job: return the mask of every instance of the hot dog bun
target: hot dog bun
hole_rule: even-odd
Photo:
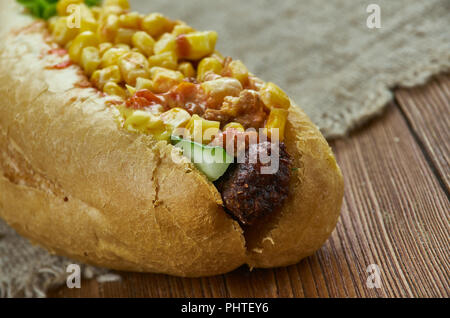
[[[291,106],[285,141],[297,169],[292,176],[289,198],[281,210],[245,230],[224,211],[219,191],[187,159],[180,156],[178,164],[171,159],[173,146],[164,142],[158,142],[150,136],[130,133],[118,127],[115,108],[107,104],[113,98],[101,96],[95,89],[76,87],[86,78],[76,65],[60,70],[45,68],[68,58],[45,54],[50,49],[44,25],[23,13],[21,7],[13,1],[3,1],[0,7],[0,216],[22,235],[52,252],[92,264],[113,269],[161,273],[193,277],[225,273],[244,264],[254,267],[271,267],[293,264],[317,250],[329,236],[337,222],[343,195],[343,179],[331,150],[317,128],[298,107]]]

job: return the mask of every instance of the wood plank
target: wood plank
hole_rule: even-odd
[[[373,128],[362,133],[355,138],[336,142],[336,153],[346,179],[346,197],[342,219],[343,227],[338,227],[338,233],[342,241],[351,245],[357,263],[349,261],[349,266],[357,266],[359,272],[364,271],[366,266],[373,263],[379,265],[382,271],[384,288],[379,291],[372,290],[368,291],[364,284],[360,290],[360,296],[374,296],[373,292],[377,292],[379,296],[397,297],[402,296],[448,296],[449,268],[448,250],[449,239],[448,213],[450,206],[447,198],[427,163],[420,148],[414,141],[398,109],[391,107],[385,115],[390,124],[383,120],[375,124]]]
[[[450,86],[450,75],[439,75],[434,78],[426,85],[412,89],[402,88],[397,90],[396,99],[400,108],[407,119],[408,124],[414,132],[414,135],[418,140],[437,173],[448,194],[450,190]]]
[[[375,120],[365,129],[352,134],[351,138],[336,141],[332,144],[345,178],[346,190],[341,219],[332,236],[316,254],[293,266],[272,270],[255,270],[250,272],[244,267],[226,275],[197,279],[186,279],[153,274],[122,273],[123,282],[99,284],[94,281],[83,281],[81,290],[58,289],[49,295],[60,297],[116,297],[120,296],[133,297],[449,297],[450,267],[448,250],[450,233],[448,221],[449,201],[416,139],[398,107],[391,105],[382,118]],[[368,275],[366,269],[369,264],[376,264],[381,268],[382,289],[371,289],[366,286]]]

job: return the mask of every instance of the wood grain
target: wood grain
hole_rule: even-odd
[[[346,191],[341,218],[332,236],[316,254],[293,266],[271,270],[249,270],[244,267],[226,275],[196,279],[186,279],[153,274],[121,273],[123,282],[99,284],[95,281],[83,281],[81,290],[64,288],[53,291],[49,296],[60,297],[393,297],[449,297],[450,268],[449,253],[449,217],[450,205],[447,192],[449,172],[448,165],[448,122],[449,76],[433,80],[429,85],[417,89],[400,89],[396,97],[400,105],[391,104],[384,115],[347,139],[336,141],[332,144],[345,178]],[[365,284],[369,275],[366,271],[368,264],[377,264],[381,271],[382,287],[371,289]]]
[[[396,98],[398,104],[414,134],[417,142],[421,145],[425,152],[426,157],[430,160],[433,167],[436,171],[439,178],[445,187],[448,195],[450,188],[450,141],[450,101],[450,76],[440,75],[431,80],[426,86],[418,87],[414,89],[400,89],[397,91]],[[437,116],[440,120],[435,120]]]

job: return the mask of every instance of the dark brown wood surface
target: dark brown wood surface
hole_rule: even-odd
[[[254,270],[250,272],[245,266],[229,274],[209,278],[187,279],[154,274],[121,273],[122,281],[118,283],[98,283],[94,280],[82,282],[82,289],[61,288],[50,293],[52,297],[450,297],[450,229],[449,224],[450,208],[449,195],[450,173],[449,165],[450,143],[450,76],[441,75],[431,80],[426,86],[409,89],[396,89],[395,99],[382,115],[346,139],[334,141],[332,145],[345,178],[346,189],[341,218],[331,237],[316,254],[293,266],[269,270]],[[375,264],[380,268],[381,288],[369,288],[366,283],[370,274],[366,268],[371,264]]]

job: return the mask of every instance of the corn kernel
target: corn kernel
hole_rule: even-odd
[[[117,96],[123,99],[127,98],[126,97],[126,91],[116,83],[112,82],[108,82],[104,85],[103,90],[106,94],[113,95]]]
[[[171,129],[167,129],[167,127],[164,123],[159,116],[161,113],[153,113],[156,107],[152,107],[151,110],[142,111],[140,110],[133,110],[129,108],[121,106],[117,106],[119,111],[124,120],[124,127],[128,130],[132,132],[149,133],[157,140],[162,140],[169,141],[171,133]]]
[[[159,67],[153,67],[151,70],[151,74],[153,82],[153,92],[158,93],[164,93],[170,90],[174,86],[180,83],[184,78],[181,72],[171,70]]]
[[[127,50],[123,48],[112,47],[104,52],[104,53],[101,60],[101,67],[104,68],[108,66],[114,65],[118,65],[119,58],[123,55],[129,52]]]
[[[117,43],[119,44],[115,44],[114,47],[117,48],[122,49],[128,52],[131,50],[130,47],[130,45],[122,43]]]
[[[231,123],[226,124],[223,129],[225,132],[228,129],[233,129],[243,132],[245,131],[244,127],[239,123],[235,122],[231,122]]]
[[[164,106],[155,104],[153,105],[152,105],[150,109],[147,110],[152,113],[154,115],[160,116],[165,110]]]
[[[130,96],[134,95],[137,91],[138,90],[134,87],[127,84],[125,84],[126,90],[127,88],[128,96]],[[139,79],[138,77],[137,82]]]
[[[195,114],[194,114],[186,125],[186,129],[188,130],[194,141],[207,144],[212,140],[214,136],[218,134],[220,130],[220,122],[216,121],[212,121],[206,120]]]
[[[65,49],[68,50],[69,50],[70,47],[73,41],[72,39],[71,41],[67,42],[64,46]]]
[[[118,6],[124,9],[129,9],[130,7],[129,1],[127,0],[105,0],[103,4],[103,6]]]
[[[153,138],[159,141],[169,141],[171,137],[171,132],[165,129],[161,129],[159,130],[151,130],[150,132]]]
[[[107,67],[103,69],[102,70],[104,80],[105,78],[105,83],[109,81],[109,82],[113,82],[118,83],[122,81],[122,78],[119,67],[115,65]]]
[[[190,77],[194,77],[196,76],[196,72],[191,62],[183,62],[179,65],[178,69],[184,76],[188,78]]]
[[[100,24],[99,24],[97,32],[100,42],[114,42],[115,39],[118,31],[119,27],[118,23],[119,19],[117,15],[111,14],[112,15],[108,15],[105,19],[101,20]]]
[[[177,55],[173,52],[165,52],[163,53],[154,55],[149,57],[149,59],[148,59],[150,67],[156,67],[154,66],[175,70],[177,69],[177,64],[178,60]]]
[[[156,131],[160,129],[164,129],[165,127],[163,121],[157,116],[153,115],[150,121],[147,123],[146,128],[150,130],[156,130]]]
[[[218,51],[214,51],[214,52],[211,56],[212,58],[216,58],[219,62],[223,64],[224,63],[224,59],[225,59],[223,55]]]
[[[238,60],[233,60],[228,66],[228,70],[230,74],[230,76],[239,80],[243,86],[244,85],[248,82],[248,70],[246,66],[240,61]]]
[[[93,19],[82,19],[81,22],[80,32],[89,31],[93,32],[95,33],[97,31],[98,27],[98,23]]]
[[[91,81],[95,84],[98,89],[103,90],[104,85],[108,82],[111,82],[118,83],[122,81],[122,78],[120,70],[118,66],[117,65],[113,65],[94,72],[91,77]]]
[[[54,26],[52,34],[54,41],[63,47],[65,45],[72,40],[78,35],[79,31],[78,29],[74,28],[69,28],[68,25],[68,17],[60,17],[54,22]]]
[[[197,60],[209,55],[214,52],[217,39],[218,36],[216,32],[212,31],[206,31],[202,32],[195,32],[184,35],[186,40],[189,45],[189,49],[187,55],[181,57],[191,60]]]
[[[170,20],[159,13],[153,13],[144,17],[142,21],[142,29],[148,33],[148,34],[154,38],[158,38],[161,35],[166,32],[170,32],[174,24]]]
[[[105,53],[107,51],[111,48],[112,48],[112,43],[108,42],[103,42],[105,43],[100,43],[99,46],[99,55],[102,57]]]
[[[57,22],[59,18],[58,16],[55,16],[51,17],[48,21],[48,27],[50,32],[53,33],[53,31]]]
[[[175,128],[183,127],[188,123],[191,118],[191,115],[185,110],[181,108],[176,107],[169,110],[161,114],[160,117],[164,123],[165,124],[172,130],[177,129]]]
[[[268,109],[279,108],[288,109],[290,106],[290,100],[286,93],[279,88],[275,83],[267,82],[260,90],[260,95],[261,99],[265,105]]]
[[[153,87],[153,82],[149,79],[140,77],[136,79],[136,85],[135,90],[137,91],[145,89],[152,91]]]
[[[283,141],[284,137],[285,127],[288,115],[288,110],[280,108],[273,108],[270,112],[270,114],[266,124],[267,131],[270,138],[272,138],[273,133],[273,129],[278,129],[279,139],[279,141]]]
[[[204,80],[204,76],[208,73],[211,72],[217,74],[221,74],[222,70],[223,70],[223,66],[217,59],[213,58],[205,58],[203,59],[202,59],[198,66],[197,73],[197,80],[201,82]]]
[[[166,33],[156,42],[154,46],[154,50],[155,54],[158,54],[166,52],[175,52],[176,50],[176,38],[173,34],[167,33]]]
[[[120,116],[123,117],[118,119],[122,122],[122,123],[133,114],[135,110],[126,106],[126,104],[121,104],[123,105],[117,105],[116,107],[120,114]]]
[[[119,28],[115,37],[115,38],[114,42],[117,44],[125,44],[129,46],[132,44],[132,39],[133,35],[138,31],[133,29]]]
[[[85,31],[85,32],[80,33],[73,41],[69,49],[69,55],[72,61],[76,62],[74,63],[79,63],[81,57],[82,49],[89,46],[94,46],[94,47],[98,45],[98,41],[97,37],[93,32],[89,31]]]
[[[124,124],[126,128],[130,127],[130,126],[135,129],[145,129],[146,125],[151,121],[155,121],[154,116],[148,112],[143,111],[139,110],[135,110],[131,115],[129,115]]]
[[[96,71],[101,62],[100,58],[99,51],[96,47],[88,46],[90,47],[86,47],[82,50],[81,59],[81,65],[88,76],[91,76],[94,71]]]
[[[132,44],[135,48],[139,49],[139,51],[147,56],[152,56],[155,43],[154,39],[147,33],[142,31],[141,31],[135,33],[132,37]]]
[[[172,32],[172,34],[176,36],[184,34],[186,34],[190,33],[195,32],[195,29],[183,23],[179,24],[177,24],[174,28]]]
[[[121,56],[118,63],[123,77],[126,83],[133,86],[136,84],[136,79],[139,77],[147,78],[150,76],[149,69],[149,64],[145,56],[140,53],[133,52],[129,52]]]
[[[139,29],[141,24],[142,18],[142,17],[139,13],[135,12],[132,12],[120,15],[119,20],[119,26],[123,28],[135,29]]]
[[[81,4],[85,1],[82,0],[60,0],[57,4],[57,12],[59,16],[66,16],[70,13],[67,12],[67,7],[74,4],[76,5]]]
[[[125,120],[124,127],[131,131],[137,131],[145,133],[149,133],[158,140],[166,140],[170,137],[170,133],[167,132],[164,123],[159,116],[154,115],[146,111],[136,110]]]
[[[126,12],[126,9],[124,9],[119,6],[112,5],[110,6],[103,6],[101,9],[100,14],[98,18],[99,21],[105,21],[110,15],[114,15],[118,17]]]
[[[84,3],[83,3],[79,5],[80,7],[81,15],[81,19],[84,19],[95,20],[94,14],[93,13],[91,9]]]
[[[100,17],[101,12],[101,8],[99,7],[93,7],[92,6],[91,11],[93,15],[95,20],[98,20]]]

